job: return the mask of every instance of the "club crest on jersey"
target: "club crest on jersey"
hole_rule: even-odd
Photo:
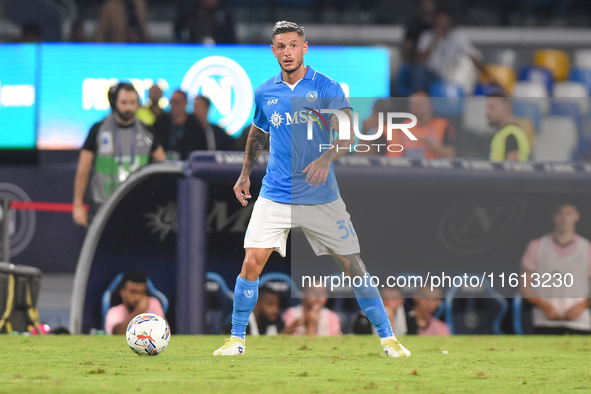
[[[309,91],[306,96],[306,100],[309,102],[315,102],[318,98],[318,93],[315,91]]]
[[[269,120],[271,124],[275,127],[278,127],[282,124],[283,120],[283,116],[276,111],[274,111]]]

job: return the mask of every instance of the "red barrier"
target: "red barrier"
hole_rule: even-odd
[[[11,209],[20,210],[33,210],[37,211],[58,212],[73,212],[73,204],[69,203],[36,202],[11,201],[10,206]],[[88,205],[84,203],[84,209],[88,212]]]

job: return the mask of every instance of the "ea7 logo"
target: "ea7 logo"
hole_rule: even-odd
[[[278,100],[279,99],[271,99],[273,100],[268,100],[268,105],[270,105],[277,104]]]
[[[313,127],[314,123],[320,123],[319,118],[326,126],[327,122],[321,114],[331,114],[328,116],[335,116],[337,120],[339,133],[338,138],[344,140],[351,140],[351,123],[349,118],[346,113],[341,110],[331,109],[321,109],[319,112],[314,110],[314,116],[308,116],[307,123],[307,140],[313,140]],[[417,120],[416,116],[410,113],[398,112],[388,112],[386,115],[386,136],[388,140],[392,139],[393,130],[400,130],[411,140],[415,141],[418,139],[408,130],[417,125]],[[382,136],[384,132],[384,113],[378,113],[378,126],[375,134],[362,134],[359,129],[358,113],[353,113],[353,130],[354,134],[358,139],[366,141],[372,141],[376,140]],[[407,119],[407,121],[398,124],[394,122],[400,119]]]

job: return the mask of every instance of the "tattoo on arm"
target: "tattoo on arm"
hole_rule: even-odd
[[[263,150],[265,145],[267,141],[268,135],[259,129],[251,125],[251,129],[247,141],[245,152],[245,158],[241,176],[242,175],[249,176],[258,158]]]

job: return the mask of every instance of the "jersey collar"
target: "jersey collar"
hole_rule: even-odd
[[[314,80],[314,79],[316,75],[316,70],[314,70],[311,66],[307,65],[307,71],[302,80]],[[284,82],[282,79],[282,75],[281,72],[274,78],[274,83],[277,84]],[[298,84],[301,80],[299,80],[293,85],[291,86],[294,86]]]

